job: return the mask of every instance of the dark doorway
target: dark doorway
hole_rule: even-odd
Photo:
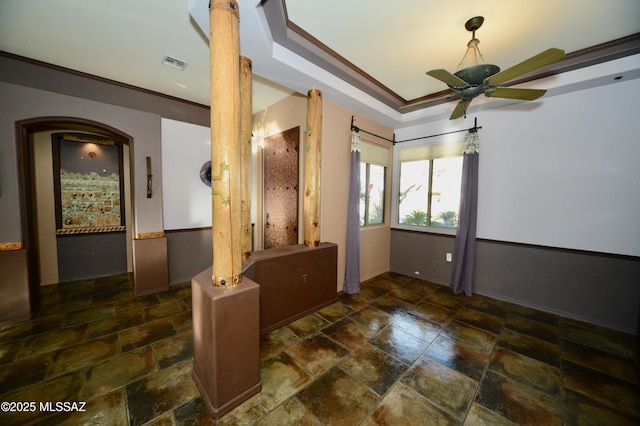
[[[264,245],[265,249],[282,246],[298,244],[298,210],[299,168],[299,144],[300,128],[296,127],[278,134],[265,138],[263,151],[264,171],[264,210],[265,214]]]

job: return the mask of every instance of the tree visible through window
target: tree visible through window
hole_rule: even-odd
[[[461,178],[462,172],[462,156],[451,157],[401,162],[400,167],[400,180],[398,206],[398,224],[426,227],[458,228],[458,213],[460,201]]]
[[[386,168],[379,165],[361,162],[360,167],[360,226],[364,226],[376,224],[382,224],[384,221],[384,199],[385,177]]]

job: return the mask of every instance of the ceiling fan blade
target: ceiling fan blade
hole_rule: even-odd
[[[525,100],[529,101],[537,99],[545,94],[547,90],[537,89],[515,88],[508,88],[498,87],[500,88],[490,89],[485,92],[485,95],[489,97],[502,98]]]
[[[452,87],[461,87],[468,86],[468,83],[444,69],[436,69],[426,72],[427,76],[428,75],[439,80]]]
[[[452,120],[459,118],[465,115],[467,108],[472,100],[461,100],[457,105],[449,119]]]
[[[406,112],[414,110],[419,108],[428,106],[431,104],[437,104],[442,102],[451,100],[456,98],[456,95],[452,93],[448,95],[440,97],[428,99],[412,103],[399,107],[400,112]]]
[[[564,50],[555,48],[551,48],[519,63],[486,79],[484,84],[492,84],[497,85],[534,70],[563,59],[565,56]]]

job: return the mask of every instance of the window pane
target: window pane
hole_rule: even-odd
[[[384,220],[384,198],[385,176],[385,167],[373,164],[369,164],[368,208],[367,216],[368,220],[367,224],[381,224]]]
[[[431,211],[431,226],[453,228],[457,227],[458,223],[458,213],[460,202],[461,179],[462,169],[462,157],[452,157],[450,158],[433,159],[433,165]]]
[[[404,162],[400,163],[400,182],[398,206],[399,223],[411,225],[424,226],[428,226],[428,185],[430,160],[419,160],[421,161]]]

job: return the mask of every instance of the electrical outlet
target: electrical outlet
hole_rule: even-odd
[[[446,257],[445,258],[446,262],[451,263],[452,261],[452,253],[446,253]]]

